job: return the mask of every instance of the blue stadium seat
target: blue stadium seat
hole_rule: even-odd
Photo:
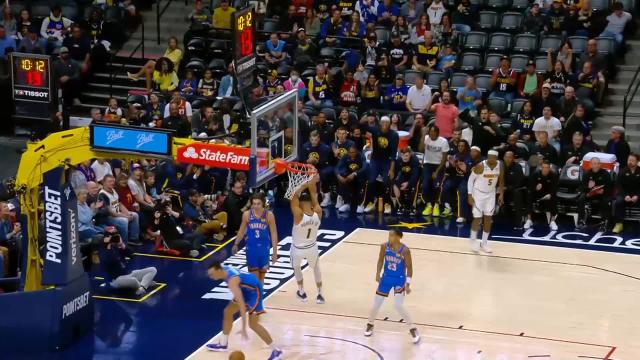
[[[598,52],[609,55],[609,54],[613,55],[614,53],[615,55],[616,47],[615,41],[613,37],[597,37],[596,39],[598,48]]]

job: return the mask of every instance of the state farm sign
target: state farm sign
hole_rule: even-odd
[[[250,148],[229,146],[225,145],[200,143],[194,143],[189,145],[178,148],[177,161],[184,163],[188,163],[209,166],[219,168],[227,168],[237,170],[249,170]]]

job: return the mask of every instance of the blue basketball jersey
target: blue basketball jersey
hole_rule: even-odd
[[[386,250],[384,260],[383,277],[400,278],[406,278],[405,267],[405,261],[403,253],[405,246],[403,243],[397,253],[393,251],[390,243],[388,242],[386,245]]]
[[[223,268],[227,274],[225,281],[228,283],[230,279],[236,276],[240,277],[240,284],[242,289],[242,285],[249,286],[255,288],[259,288],[261,284],[258,278],[253,274],[241,271],[231,266],[223,266]]]
[[[269,227],[268,221],[267,220],[268,212],[266,209],[261,217],[256,217],[253,211],[254,210],[250,210],[249,219],[247,233],[247,247],[262,246],[269,247],[271,243]]]

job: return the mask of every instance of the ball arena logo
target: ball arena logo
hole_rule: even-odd
[[[201,165],[239,170],[249,170],[250,149],[241,147],[236,147],[223,145],[194,143],[190,145],[182,147],[178,149],[178,161],[185,163],[191,163]]]
[[[290,249],[292,241],[291,235],[281,240],[278,245],[278,260],[275,264],[271,264],[269,271],[266,275],[264,285],[265,297],[274,292],[289,280],[294,277],[294,272],[291,264]],[[317,241],[320,258],[332,248],[341,242],[345,237],[345,232],[341,231],[320,229],[318,233]],[[226,282],[223,282],[201,297],[205,299],[232,300],[232,295],[228,289]],[[223,264],[235,267],[242,271],[248,271],[245,252],[243,248],[236,254],[228,258]],[[305,261],[303,268],[307,266]]]

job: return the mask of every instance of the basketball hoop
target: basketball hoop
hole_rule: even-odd
[[[291,199],[299,188],[311,180],[318,173],[317,170],[313,165],[295,162],[288,162],[280,158],[273,160],[274,164],[274,169],[276,174],[282,174],[286,171],[288,173],[289,181],[289,186],[285,194],[286,199]]]

